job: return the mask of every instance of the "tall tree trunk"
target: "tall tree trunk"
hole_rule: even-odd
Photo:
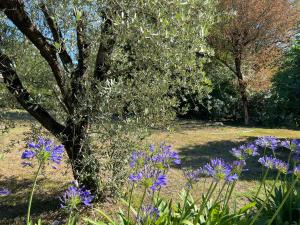
[[[240,79],[238,78],[239,87],[241,96],[242,104],[243,104],[244,116],[244,124],[247,125],[249,124],[249,120],[248,103],[248,98],[246,92],[246,86],[247,88],[245,81],[242,79]]]
[[[64,146],[70,160],[73,174],[75,179],[79,181],[80,184],[84,186],[92,192],[97,198],[101,198],[99,191],[100,182],[99,175],[99,163],[92,154],[92,149],[90,148],[90,144],[87,135],[87,128],[88,122],[84,121],[77,124],[75,124],[72,122],[68,123],[66,129],[61,137],[61,140]]]
[[[246,90],[247,88],[247,83],[244,81],[243,76],[241,70],[241,57],[239,53],[235,59],[235,67],[236,71],[235,73],[238,79],[239,89],[243,106],[244,114],[244,124],[247,125],[249,124],[249,120],[248,103],[248,99]]]
[[[58,26],[46,5],[41,5],[42,11],[45,17],[48,26],[55,42],[60,43],[60,51],[49,41],[49,37],[44,36],[37,26],[31,19],[31,15],[27,12],[24,1],[18,0],[0,0],[0,9],[11,21],[31,42],[38,50],[50,67],[61,93],[62,104],[69,116],[65,126],[54,119],[48,111],[33,99],[35,99],[23,85],[13,65],[15,65],[10,58],[0,50],[0,71],[3,76],[5,85],[8,89],[16,98],[21,105],[26,110],[49,131],[63,143],[71,163],[74,177],[82,185],[91,190],[93,194],[98,194],[99,186],[99,165],[97,161],[93,156],[88,140],[87,130],[89,123],[88,117],[76,118],[74,111],[78,110],[81,105],[77,98],[80,94],[81,101],[85,101],[85,91],[83,87],[84,80],[88,64],[87,61],[89,51],[88,50],[89,44],[84,36],[84,25],[82,20],[76,20],[76,27],[78,54],[77,65],[74,64],[65,46],[62,35]],[[76,68],[72,74],[70,84],[67,75],[74,68]]]

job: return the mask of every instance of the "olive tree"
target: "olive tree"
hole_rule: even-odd
[[[178,104],[175,93],[183,87],[190,92],[203,96],[209,91],[205,75],[201,68],[201,60],[196,56],[197,52],[209,52],[204,40],[208,30],[214,20],[214,5],[212,0],[199,1],[195,0],[180,1],[156,0],[128,0],[50,1],[0,0],[0,9],[2,14],[1,27],[0,72],[4,79],[4,84],[20,105],[36,119],[43,127],[60,140],[65,147],[75,179],[95,193],[100,190],[106,181],[125,177],[119,173],[124,170],[124,163],[128,157],[128,144],[136,133],[141,134],[140,129],[162,125],[174,118],[174,110]],[[48,91],[41,92],[40,88]]]

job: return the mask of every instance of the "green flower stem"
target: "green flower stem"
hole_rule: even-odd
[[[137,220],[139,217],[140,212],[145,198],[147,188],[145,188],[143,193],[140,205],[138,210],[137,217],[135,223],[136,225],[137,221]]]
[[[71,225],[72,213],[73,215],[72,209],[71,212],[69,214],[67,225]]]
[[[268,223],[267,225],[271,225],[271,224],[276,217],[279,212],[283,206],[289,196],[294,188],[295,184],[297,183],[298,179],[295,179],[292,184],[288,192],[279,206],[275,212],[271,219]]]
[[[221,189],[219,191],[217,198],[216,197],[215,201],[213,205],[215,205],[219,199],[221,195],[221,194],[223,191],[226,185],[226,184],[225,180],[224,182]]]
[[[255,198],[257,198],[262,187],[263,184],[265,188],[265,181],[267,177],[268,173],[270,169],[268,167],[264,175],[259,187],[256,194],[255,193]]]
[[[272,193],[275,187],[278,180],[278,177],[279,179],[281,173],[279,172],[278,172],[275,180],[270,191],[267,196],[264,202],[258,211],[253,219],[249,225],[253,225],[255,221],[256,221],[264,207],[265,207],[266,204],[268,199]]]
[[[292,204],[292,200],[290,198],[288,203],[289,207],[289,211],[288,209],[289,215],[289,219],[291,222],[292,218],[292,212],[291,208]],[[291,150],[288,157],[287,165],[289,165],[291,160],[291,157],[293,152]],[[287,178],[288,172],[286,172],[284,176],[284,178],[283,182],[287,183],[288,181],[287,182],[288,176]],[[293,169],[295,166],[294,164]]]
[[[44,162],[40,162],[38,169],[36,173],[33,185],[29,199],[27,214],[27,221],[26,219],[27,224],[30,224],[30,216],[32,201],[33,197],[33,193],[34,193],[37,181],[38,176],[41,170],[43,163]]]
[[[195,203],[199,203],[197,202],[201,203],[200,202],[203,198],[204,194],[203,196],[204,191],[202,191],[201,196],[195,200]],[[209,190],[205,192],[208,194],[209,193],[213,185],[213,182],[211,182],[209,188],[207,189]]]
[[[226,200],[229,193],[229,191],[232,185],[228,185],[225,193],[224,199],[224,203],[225,203],[225,199]]]
[[[292,152],[291,150],[288,157],[287,165],[289,165],[291,160]],[[287,172],[284,177],[284,181],[286,181],[287,177],[287,173],[288,174]]]
[[[206,186],[206,182],[207,178],[205,176],[202,188],[202,194],[205,190]]]
[[[226,199],[225,198],[225,202],[223,206],[223,210],[225,210],[225,208],[226,208],[228,204],[234,189],[237,181],[234,181],[231,186],[229,193]],[[226,194],[227,196],[227,193]]]
[[[199,220],[202,213],[205,208],[206,204],[211,197],[218,184],[218,182],[215,182],[215,185],[213,181],[212,181],[208,191],[207,194],[207,195],[204,199],[203,203],[202,203],[198,213],[195,219],[194,224],[195,224],[199,223],[197,221]]]
[[[129,222],[130,213],[131,201],[134,188],[134,184],[132,184],[132,185],[129,196],[128,202],[128,206],[127,219]]]
[[[186,206],[187,204],[188,196],[190,192],[190,189],[188,189],[185,196],[183,208],[180,219],[179,224],[180,224],[183,218],[185,211]]]
[[[261,169],[260,180],[262,180],[264,173],[264,167],[261,163]],[[263,151],[263,156],[262,154],[263,158],[266,154],[266,148],[267,150],[266,146]]]

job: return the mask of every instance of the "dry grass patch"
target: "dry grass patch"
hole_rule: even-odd
[[[189,122],[180,122],[176,130],[170,133],[168,132],[155,131],[153,135],[147,139],[147,143],[154,143],[158,144],[164,141],[168,144],[172,144],[176,150],[178,150],[183,160],[182,168],[191,167],[195,168],[201,166],[210,159],[216,157],[221,157],[229,161],[234,160],[230,153],[231,148],[243,143],[251,141],[256,137],[270,135],[282,138],[300,138],[300,131],[285,129],[271,129],[244,127],[226,126],[204,126],[200,123],[193,121]],[[17,143],[9,152],[4,154],[4,158],[0,162],[0,187],[8,187],[12,192],[11,196],[1,197],[0,202],[0,224],[20,224],[26,212],[26,205],[33,175],[33,170],[29,168],[23,168],[21,165],[20,153],[24,150],[25,144],[22,140],[24,137],[24,132],[28,131],[29,127],[28,123],[20,122],[17,127],[0,136],[0,148],[2,152],[9,145],[11,141],[17,141]],[[59,210],[59,202],[57,196],[65,189],[67,184],[72,180],[71,171],[65,162],[60,166],[58,170],[48,169],[45,172],[45,176],[40,178],[39,184],[33,205],[33,216],[37,218],[40,217],[44,218],[48,221],[52,221],[57,218],[61,217]],[[238,183],[234,197],[240,205],[245,201],[244,195],[254,193],[257,187],[260,171],[257,166],[257,162],[254,161],[249,163],[249,169]],[[182,171],[177,168],[171,168],[169,175],[169,184],[162,192],[163,196],[170,198],[179,199],[178,194],[184,186],[185,182]],[[114,213],[119,207],[116,203],[110,202],[98,206],[110,213]],[[203,190],[203,182],[201,182],[194,188],[193,192],[197,199]],[[91,209],[87,214],[92,216],[97,216]],[[137,192],[135,196],[137,203],[140,196]]]

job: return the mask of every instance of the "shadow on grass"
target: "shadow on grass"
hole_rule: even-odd
[[[2,112],[1,115],[2,119],[4,119],[14,121],[33,121],[34,119],[28,112],[24,111],[5,111],[7,112]]]
[[[29,194],[31,190],[32,184],[32,179],[18,179],[15,177],[9,177],[4,179],[0,177],[0,187],[4,187],[8,188],[11,192],[9,196],[0,197],[0,224],[23,224],[26,217],[28,202]],[[39,218],[47,218],[50,214],[51,220],[54,216],[54,218],[61,217],[58,212],[60,205],[58,197],[61,195],[61,190],[44,190],[42,183],[46,182],[46,177],[39,180],[40,185],[34,195],[32,204],[31,213],[33,219],[36,220]]]
[[[279,125],[273,124],[275,125],[265,125],[254,123],[249,124],[251,125],[244,125],[243,121],[233,121],[235,120],[219,121],[200,120],[194,119],[178,119],[178,122],[182,128],[191,129],[196,129],[206,127],[216,128],[220,128],[228,126],[239,128],[248,129],[260,128],[265,129],[287,129],[296,131],[300,131],[300,127],[298,126]]]
[[[182,168],[193,168],[193,169],[201,167],[214,158],[222,158],[227,162],[231,162],[237,159],[230,153],[232,148],[240,146],[240,145],[252,142],[256,139],[252,137],[248,137],[245,141],[241,142],[227,141],[229,140],[219,141],[212,141],[202,145],[195,145],[189,146],[182,148],[177,149],[179,152],[182,159]],[[262,172],[262,167],[258,160],[260,156],[255,157],[251,157],[246,161],[247,165],[245,170],[240,178],[242,180],[260,180]],[[283,159],[283,160],[287,161],[288,152],[287,152],[282,149],[277,150],[278,157]],[[271,179],[275,178],[276,172],[269,172]],[[266,155],[271,155],[271,152],[266,152]]]

